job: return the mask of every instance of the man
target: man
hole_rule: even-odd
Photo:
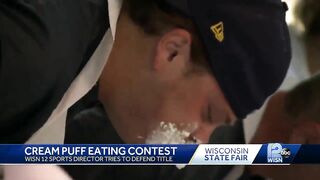
[[[109,57],[110,31],[102,38],[108,23],[105,15],[107,7],[105,1],[49,1],[1,1],[1,22],[5,28],[1,30],[2,58],[1,75],[1,120],[3,121],[1,142],[21,143],[29,139],[28,143],[60,143],[64,133],[56,133],[57,126],[63,128],[67,110],[89,91],[99,79],[98,94],[108,117],[123,141],[127,143],[143,143],[152,137],[153,132],[163,123],[173,123],[180,131],[186,124],[192,127],[188,132],[191,138],[207,143],[213,131],[222,124],[229,124],[244,117],[253,110],[259,108],[267,97],[273,93],[281,83],[288,67],[290,56],[290,48],[287,27],[285,23],[285,6],[279,1],[198,1],[185,0],[165,1],[136,0],[124,2],[117,26],[111,26],[117,22],[114,17],[110,19],[111,29],[116,38]],[[86,101],[80,101],[79,104],[87,105]],[[61,134],[58,139],[50,139]],[[108,1],[115,4],[121,1]],[[21,83],[21,78],[27,79]],[[72,113],[76,114],[77,108]]]
[[[220,124],[231,122],[238,118],[242,118],[261,105],[266,98],[277,89],[286,72],[290,57],[290,49],[286,24],[284,20],[286,10],[279,1],[259,3],[251,2],[232,2],[230,6],[221,2],[206,1],[202,2],[170,1],[126,1],[119,20],[113,48],[99,81],[99,98],[107,111],[110,119],[125,142],[132,143],[143,142],[148,134],[162,121],[171,121],[175,123],[193,123],[196,127],[191,134],[205,143],[212,131]],[[50,122],[61,118],[63,112],[78,95],[69,96],[68,92],[76,88],[78,79],[73,80],[94,51],[106,28],[107,20],[103,18],[106,8],[105,3],[95,1],[67,2],[32,1],[28,2],[12,1],[1,1],[1,23],[6,27],[2,30],[1,103],[3,127],[2,142],[24,142],[38,129],[42,126],[51,113]],[[68,7],[72,7],[73,11],[67,11]],[[102,53],[97,48],[96,53]],[[267,4],[271,8],[264,8]],[[253,14],[260,14],[256,18]],[[21,77],[26,79],[21,82]]]

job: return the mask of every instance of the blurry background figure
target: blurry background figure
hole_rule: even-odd
[[[300,35],[303,39],[305,44],[306,50],[306,58],[308,65],[308,69],[311,75],[313,75],[319,73],[320,67],[320,11],[320,1],[316,0],[300,0],[297,5],[295,11],[296,16],[300,19],[298,23],[297,28],[300,29]],[[298,27],[301,26],[300,28]]]
[[[298,80],[303,80],[319,72],[320,68],[320,54],[319,50],[320,44],[320,2],[317,0],[286,0],[290,7],[290,10],[287,17],[287,23],[289,24],[290,28],[292,47],[293,56],[291,66],[292,64],[289,74],[292,73]]]
[[[293,90],[280,92],[273,96],[268,103],[260,125],[251,143],[265,143],[276,142],[296,144],[320,144],[320,74],[319,74],[301,83],[296,87]]]
[[[292,90],[287,92],[280,92],[273,96],[268,103],[260,124],[253,139],[252,139],[251,143],[256,143],[260,144],[264,143],[277,142],[295,144],[320,144],[320,74],[305,81]],[[250,167],[251,173],[262,175],[266,177],[270,177],[274,179],[320,179],[320,166],[318,165],[297,165],[293,166],[289,166],[285,167],[281,166],[256,166]]]

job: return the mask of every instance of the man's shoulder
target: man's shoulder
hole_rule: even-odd
[[[0,142],[7,143],[9,142],[20,143],[24,141],[45,123],[49,116],[57,105],[72,82],[90,58],[99,44],[108,27],[107,1],[95,0],[0,0],[0,7],[0,100],[0,107],[2,111],[0,114],[1,128],[1,135]]]

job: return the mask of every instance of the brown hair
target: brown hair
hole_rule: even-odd
[[[153,35],[160,35],[168,31],[173,28],[181,28],[187,30],[192,36],[192,41],[191,54],[192,60],[195,64],[199,65],[208,69],[208,63],[205,57],[202,43],[199,37],[195,26],[191,19],[182,16],[169,7],[163,5],[162,0],[124,0],[123,11],[128,14],[131,20],[140,27],[141,27],[146,34]]]
[[[302,115],[306,115],[308,118],[316,120],[320,120],[320,74],[317,75],[303,82],[293,89],[294,90],[289,91],[285,99],[285,108],[288,114],[295,118],[296,118]]]

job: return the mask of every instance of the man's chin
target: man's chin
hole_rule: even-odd
[[[191,137],[191,133],[198,127],[195,125],[189,124],[186,126],[182,127],[177,125],[178,124],[167,122],[161,122],[159,126],[148,135],[145,141],[146,144],[195,144],[200,143],[200,141],[193,137]],[[183,169],[186,165],[176,165],[176,166],[179,170]]]

